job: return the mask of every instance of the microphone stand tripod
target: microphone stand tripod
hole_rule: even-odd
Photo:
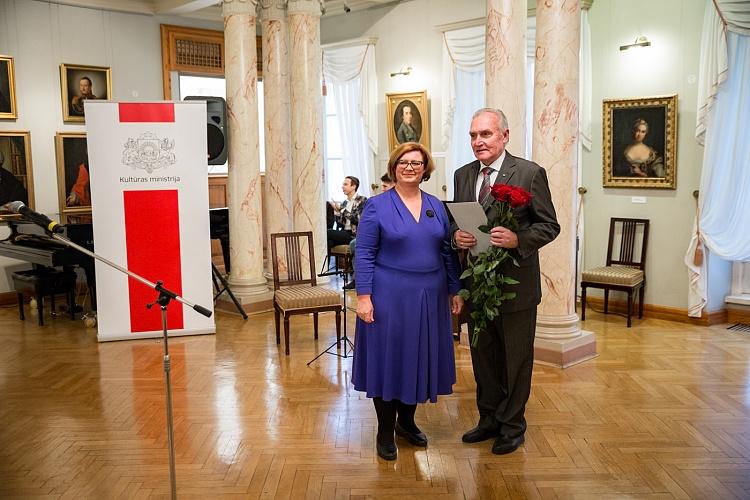
[[[165,381],[166,405],[168,439],[171,498],[176,500],[176,482],[175,459],[173,432],[173,417],[170,372],[171,364],[168,346],[167,307],[173,299],[190,307],[197,312],[207,317],[212,315],[211,311],[199,305],[189,302],[174,292],[164,287],[162,280],[154,283],[99,255],[59,235],[48,231],[51,238],[82,253],[102,262],[151,288],[155,289],[159,294],[155,302],[145,305],[149,309],[155,304],[159,304],[161,311],[164,351],[163,362]]]
[[[348,283],[348,272],[345,268],[337,272],[326,272],[317,275],[320,276],[326,276],[339,274],[343,279],[342,293],[343,305],[343,335],[341,339],[334,342],[324,350],[307,363],[308,366],[318,359],[324,354],[328,353],[344,359],[353,357],[354,353],[354,345],[348,337],[347,334],[347,311],[348,307],[346,303],[346,286]],[[340,349],[340,342],[343,342],[343,354],[338,352],[331,352],[331,349],[335,346]],[[349,349],[350,353],[346,353]]]

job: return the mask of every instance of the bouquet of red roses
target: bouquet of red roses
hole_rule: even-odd
[[[500,264],[513,258],[508,249],[492,246],[474,258],[470,256],[467,260],[467,267],[460,279],[472,277],[471,290],[463,289],[458,293],[465,300],[470,300],[472,305],[471,317],[473,321],[473,328],[471,334],[471,345],[476,347],[479,333],[500,314],[500,306],[503,301],[515,298],[516,292],[507,291],[507,285],[519,284],[515,279],[503,276],[500,272]],[[518,228],[518,222],[513,213],[513,209],[525,206],[530,203],[532,195],[521,187],[502,184],[496,184],[491,187],[492,200],[488,212],[488,223],[477,228],[484,233],[489,233],[493,227],[502,226],[515,232]]]

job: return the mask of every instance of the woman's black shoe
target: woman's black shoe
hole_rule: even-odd
[[[376,447],[378,456],[385,460],[390,461],[396,460],[397,456],[397,448],[395,443],[382,444],[376,440]]]
[[[413,445],[421,447],[426,447],[428,443],[427,437],[424,433],[420,432],[418,433],[410,432],[405,429],[396,421],[395,427],[395,431],[396,435],[401,436]]]

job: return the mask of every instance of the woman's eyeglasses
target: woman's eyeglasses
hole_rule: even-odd
[[[399,160],[396,165],[404,170],[407,166],[412,168],[414,170],[420,169],[424,166],[424,162],[422,161]]]

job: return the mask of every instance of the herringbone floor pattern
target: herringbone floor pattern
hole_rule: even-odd
[[[624,328],[624,318],[592,314],[584,327],[596,333],[600,357],[565,370],[536,364],[527,416],[530,424],[525,445],[510,456],[493,456],[488,442],[470,445],[461,443],[461,434],[475,423],[474,387],[469,352],[457,347],[458,382],[453,395],[419,407],[416,419],[431,441],[428,449],[419,449],[399,440],[399,460],[390,464],[377,459],[374,449],[376,421],[371,403],[349,385],[351,361],[325,355],[308,368],[305,363],[332,341],[334,324],[330,315],[321,316],[321,340],[312,341],[312,319],[293,318],[291,356],[275,345],[272,314],[253,316],[247,321],[222,313],[217,316],[218,335],[171,339],[178,493],[180,498],[598,498],[750,498],[750,335],[713,328],[699,328],[656,320],[636,320],[633,329]],[[60,316],[39,328],[32,317],[21,323],[12,307],[0,310],[0,498],[169,498],[169,488],[161,342],[154,340],[97,344],[94,331]]]

